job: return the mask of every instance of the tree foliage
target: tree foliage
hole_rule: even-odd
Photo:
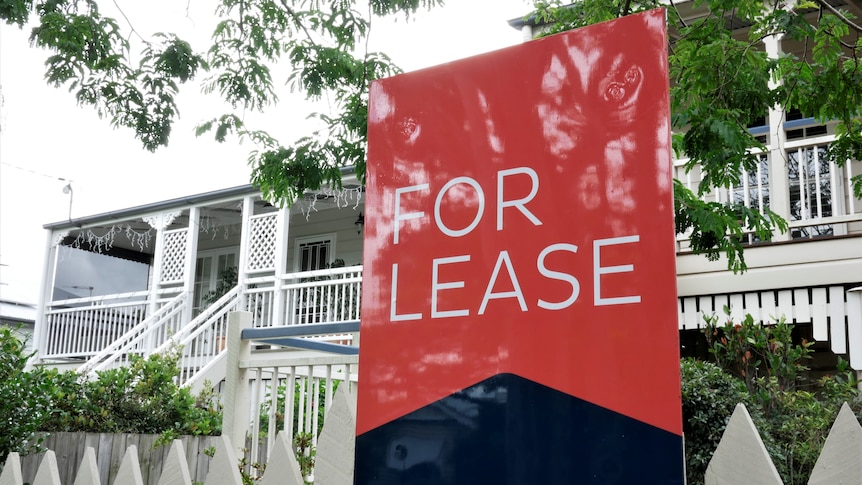
[[[91,105],[115,126],[131,128],[149,151],[167,144],[178,113],[175,100],[181,84],[200,76],[202,90],[223,100],[229,111],[198,123],[196,133],[224,141],[232,137],[250,140],[256,145],[249,158],[253,181],[270,201],[288,205],[307,190],[316,190],[326,184],[340,187],[343,170],[353,166],[360,180],[364,180],[368,82],[400,71],[384,53],[367,51],[366,43],[374,19],[391,14],[409,18],[419,9],[440,6],[443,0],[242,0],[218,0],[211,45],[201,52],[173,34],[158,34],[145,42],[140,60],[134,63],[118,22],[101,14],[97,0],[1,0],[0,16],[8,25],[32,25],[31,42],[50,51],[45,76],[50,84],[69,87],[80,104]],[[715,189],[739,186],[742,169],[753,170],[758,160],[754,151],[765,148],[747,129],[775,106],[798,110],[821,121],[837,120],[838,140],[829,147],[828,156],[841,165],[849,158],[862,159],[862,72],[860,60],[862,26],[849,14],[824,0],[808,0],[791,4],[753,0],[698,0],[684,3],[705,12],[689,22],[673,2],[619,0],[535,1],[534,21],[547,25],[546,35],[662,6],[668,8],[672,112],[675,150],[688,160],[686,168],[702,167],[703,178],[695,193],[678,183],[675,189],[678,233],[690,234],[692,249],[715,261],[724,254],[732,271],[745,270],[742,237],[752,232],[761,240],[769,240],[774,230],[786,231],[786,222],[767,208],[762,212],[734,203],[707,203],[697,198]],[[312,115],[323,127],[310,136],[287,142],[277,139],[263,127],[248,125],[244,113],[268,110],[279,102],[277,86],[282,82],[313,100],[324,100],[331,110]],[[761,42],[773,35],[804,45],[803,53],[769,57]],[[276,79],[276,65],[290,65],[286,79]],[[862,178],[856,176],[854,186],[857,197],[862,197]],[[746,30],[733,30],[737,25],[751,25]]]
[[[96,378],[90,379],[74,371],[61,371],[41,367],[27,368],[27,362],[34,354],[25,352],[25,343],[10,327],[0,326],[0,463],[13,451],[25,454],[39,451],[43,440],[40,433],[56,431],[74,431],[104,433],[162,433],[162,444],[180,435],[217,435],[221,433],[222,416],[221,405],[211,389],[196,396],[187,387],[180,387],[175,383],[180,355],[179,347],[162,354],[153,354],[147,358],[133,357],[129,366],[97,372]]]
[[[756,172],[759,151],[767,148],[748,131],[749,126],[760,124],[771,108],[795,109],[822,122],[837,120],[838,140],[829,146],[828,157],[842,167],[847,160],[862,158],[862,37],[862,28],[849,12],[834,7],[825,0],[817,0],[792,3],[754,0],[698,0],[683,3],[703,12],[693,20],[686,20],[675,2],[616,0],[583,0],[573,3],[554,0],[536,3],[538,22],[549,24],[548,34],[559,32],[662,6],[668,10],[672,120],[675,151],[687,159],[686,171],[699,166],[703,177],[695,194],[678,182],[675,187],[677,233],[690,233],[692,249],[714,260],[725,254],[730,269],[738,271],[746,269],[741,242],[745,233],[754,233],[760,240],[769,240],[774,229],[787,231],[786,221],[767,208],[761,213],[737,203],[705,203],[699,197],[717,188],[730,188],[741,185],[742,171]],[[772,36],[803,43],[803,54],[786,53],[770,58],[762,41]],[[854,193],[862,198],[862,176],[855,176]]]

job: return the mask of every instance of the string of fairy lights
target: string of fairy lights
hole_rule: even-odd
[[[124,236],[133,247],[142,251],[149,248],[154,234],[152,226],[144,230],[135,228],[129,222],[103,227],[80,229],[72,240],[65,244],[76,249],[85,249],[101,253],[112,249],[118,235]],[[363,187],[347,187],[339,189],[325,188],[294,201],[293,208],[308,221],[313,212],[318,212],[318,204],[325,201],[327,205],[332,204],[339,208],[351,207],[356,210],[362,201],[364,194]],[[211,215],[204,215],[196,222],[199,232],[210,236],[214,240],[220,235],[226,240],[241,231],[240,224],[223,224],[218,217]],[[0,162],[2,165],[48,179],[65,182],[62,191],[69,196],[69,208],[68,219],[72,221],[73,187],[73,180],[63,177],[52,175],[6,162]],[[60,243],[66,236],[62,236],[55,242]]]

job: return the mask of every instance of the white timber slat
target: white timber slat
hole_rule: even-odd
[[[58,467],[55,454],[53,450],[48,450],[44,455],[33,482],[33,485],[61,485]]]
[[[267,467],[261,480],[259,485],[304,485],[299,465],[288,441],[288,434],[284,432],[279,432],[276,437],[267,463]]]
[[[742,294],[733,294],[729,296],[729,306],[731,311],[730,316],[734,323],[741,322],[746,314],[744,299]]]
[[[222,435],[220,440],[216,442],[216,451],[211,462],[205,483],[205,485],[242,485],[242,479],[239,472],[238,463],[233,447],[227,436]]]
[[[811,321],[811,307],[809,299],[809,294],[807,289],[803,288],[804,289],[795,289],[793,293],[794,299],[794,313],[793,317],[796,322],[806,323]]]
[[[693,297],[686,297],[685,300],[684,327],[687,329],[698,329],[702,321],[702,320],[696,306],[696,299]]]
[[[829,338],[829,333],[827,315],[827,290],[824,288],[812,288],[812,302],[811,307],[813,330],[813,337],[815,341],[827,341]]]
[[[185,456],[185,452],[180,440],[174,440],[171,446],[157,485],[192,485],[191,476]]]
[[[862,300],[862,292],[848,292],[847,298],[848,346],[850,365],[854,370],[862,370]]]
[[[85,452],[73,485],[100,485],[101,483],[96,457],[95,450],[91,447],[87,447]]]
[[[10,452],[8,455],[0,477],[0,485],[21,485],[23,481],[20,458],[19,454],[16,452]]]
[[[681,330],[688,328],[686,326],[685,318],[683,310],[683,298],[677,298],[678,316],[678,328]]]
[[[793,314],[792,290],[782,290],[778,292],[778,306],[774,321],[772,320],[765,323],[773,323],[781,320],[783,316],[788,322],[792,322]]]
[[[699,320],[699,325],[703,325],[703,316],[710,316],[714,314],[719,313],[721,309],[719,306],[719,312],[717,312],[713,305],[713,301],[712,297],[708,296],[699,296],[698,299],[698,306],[701,316]],[[722,316],[719,314],[719,319]]]
[[[862,483],[862,428],[846,401],[842,406],[829,434],[808,481],[808,485],[821,485],[854,484]]]
[[[833,287],[829,287],[829,297],[828,312],[830,319],[830,324],[831,348],[834,353],[843,354],[847,353],[846,336],[846,331],[844,313],[844,291],[842,287]]]
[[[763,321],[763,317],[759,300],[760,300],[759,295],[760,294],[751,292],[752,293],[744,293],[744,299],[745,305],[744,310],[746,314],[751,314],[755,322],[759,322]]]
[[[114,482],[114,485],[143,485],[143,480],[137,453],[137,447],[131,444],[126,450],[125,454]]]
[[[708,465],[705,475],[704,485],[754,484],[763,485],[784,485],[744,405],[738,403],[728,423],[721,440]]]
[[[776,314],[775,293],[771,291],[760,292],[761,322],[766,323],[775,320]]]
[[[339,386],[334,397],[332,407],[326,415],[322,432],[319,438],[316,458],[315,485],[349,485],[353,483],[354,475],[354,465],[356,414],[352,397],[345,386]]]

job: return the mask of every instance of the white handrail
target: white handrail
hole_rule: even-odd
[[[102,369],[119,359],[123,350],[128,350],[131,344],[139,342],[142,335],[149,335],[171,317],[181,312],[186,304],[186,293],[180,293],[158,310],[98,352],[79,368],[79,373],[90,374],[98,369]]]
[[[208,370],[225,350],[219,346],[216,340],[219,334],[224,335],[226,331],[226,319],[229,312],[237,310],[241,286],[237,285],[173,335],[154,349],[153,353],[164,352],[174,345],[178,345],[182,347],[180,359],[180,373],[177,381],[178,385],[193,385],[198,375]]]

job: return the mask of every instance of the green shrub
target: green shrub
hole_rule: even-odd
[[[48,421],[42,427],[42,431],[69,431],[127,433],[162,433],[169,437],[180,435],[218,435],[221,431],[221,407],[211,390],[195,397],[188,388],[178,386],[174,381],[178,373],[179,349],[174,349],[164,354],[153,354],[147,358],[133,357],[128,366],[98,372],[96,378],[91,380],[74,372],[53,372],[49,374],[53,390],[53,404]]]
[[[724,325],[719,325],[717,316],[707,317],[704,332],[710,347],[710,352],[722,368],[743,380],[751,393],[756,393],[760,387],[758,381],[763,378],[775,380],[782,392],[795,390],[801,374],[809,369],[805,364],[810,358],[812,342],[804,341],[795,345],[792,339],[793,324],[787,324],[783,318],[769,326],[756,323],[750,314],[737,324],[729,319]],[[729,314],[729,309],[725,307],[725,312]]]
[[[745,403],[749,398],[743,383],[726,372],[716,364],[686,358],[681,361],[683,428],[685,439],[685,450],[687,483],[694,485],[703,483],[705,470],[721,438],[730,417],[737,403]]]
[[[34,438],[46,417],[51,403],[50,392],[42,370],[38,369],[25,371],[28,359],[33,355],[25,352],[25,342],[20,340],[12,328],[1,326],[0,331],[0,459],[4,463],[8,453],[13,451],[25,454],[34,451],[38,451],[41,440]]]

